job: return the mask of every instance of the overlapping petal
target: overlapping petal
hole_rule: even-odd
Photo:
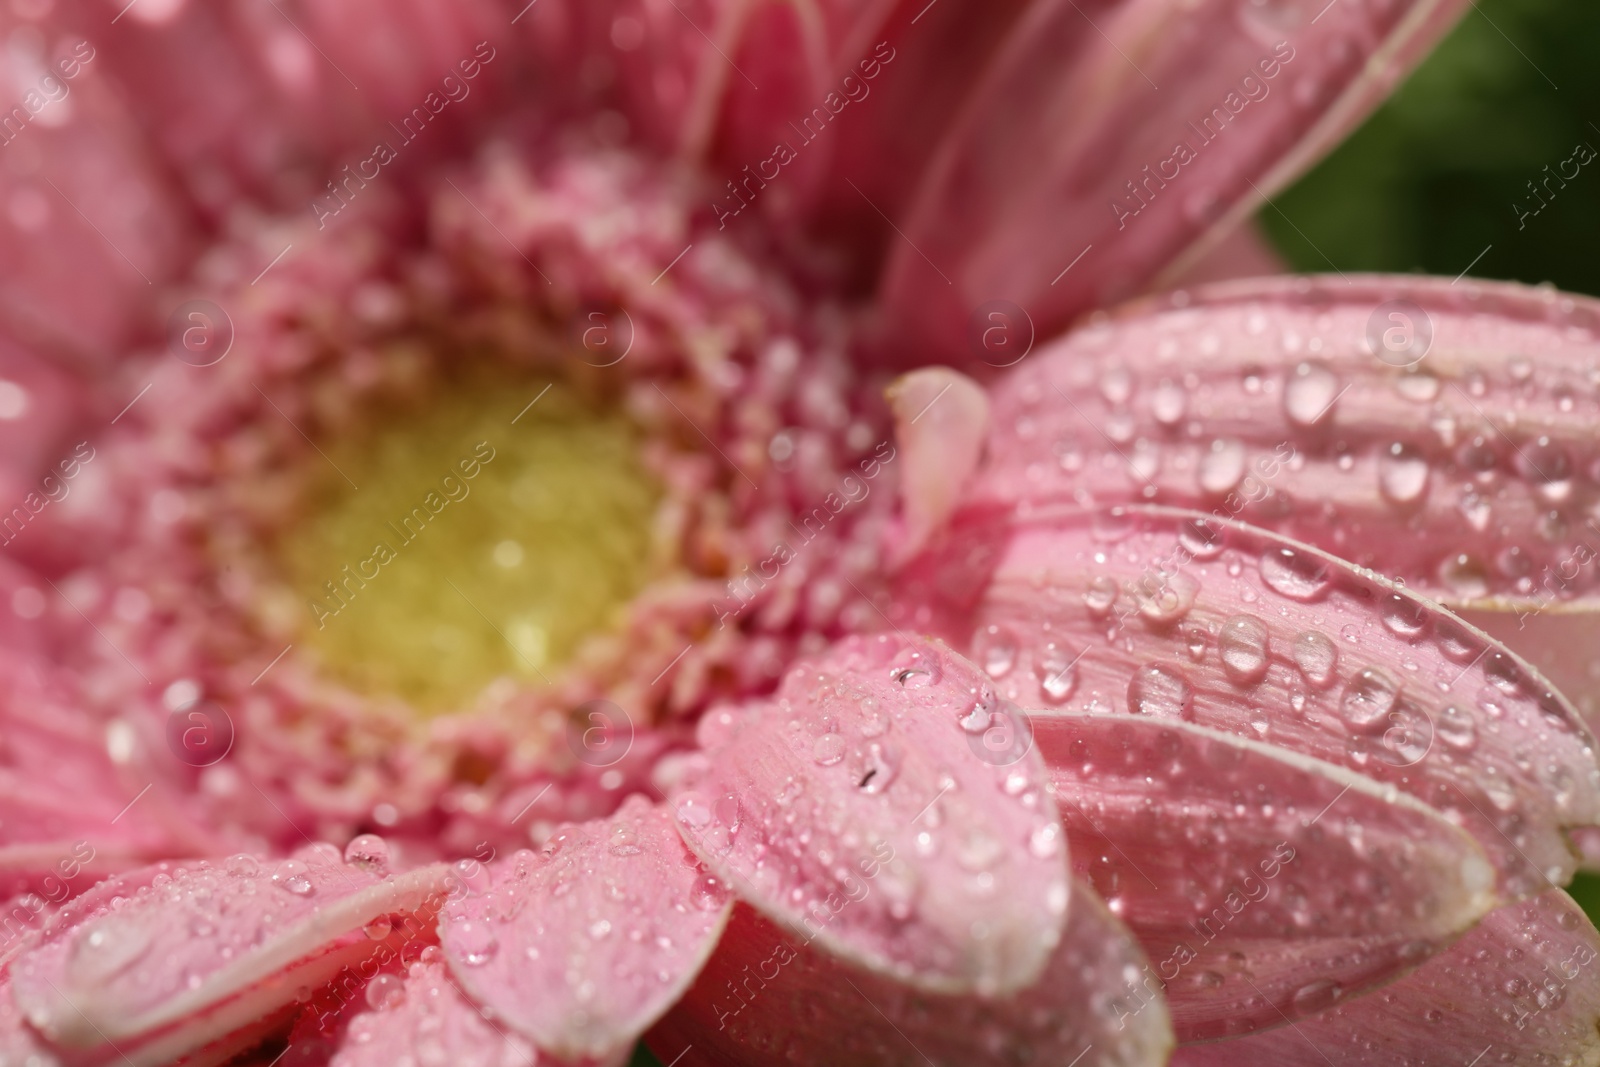
[[[1069,508],[1016,515],[975,509],[957,518],[944,543],[903,575],[899,622],[942,634],[998,675],[1000,692],[1028,707],[1138,714],[1210,726],[1338,764],[1417,797],[1465,827],[1492,857],[1504,893],[1521,896],[1570,879],[1577,861],[1564,830],[1600,821],[1600,777],[1592,737],[1571,705],[1518,657],[1439,607],[1398,585],[1299,543],[1215,516],[1153,507],[1089,513]]]
[[[1147,978],[1162,987],[1180,1040],[1201,1040],[1275,1026],[1387,981],[1454,939],[1494,905],[1493,870],[1472,837],[1420,801],[1351,772],[1277,748],[1182,722],[1127,715],[1089,715],[1055,712],[1031,716],[1033,735],[1049,767],[1077,873],[1092,883],[1139,939],[1154,964]]]
[[[1600,501],[1593,423],[1598,410],[1589,373],[1600,351],[1600,302],[1527,287],[1387,277],[1236,281],[1139,304],[1037,352],[994,389],[995,420],[979,490],[986,501],[1155,501],[1210,509],[1313,543],[1463,610],[1514,612],[1495,632],[1526,656],[1548,649],[1548,640],[1525,629],[1529,619],[1595,610],[1600,542],[1589,511]],[[1593,689],[1578,663],[1564,663],[1575,699]]]
[[[1289,1027],[1231,1042],[1186,1047],[1173,1058],[1176,1067],[1253,1067],[1303,1061],[1348,1067],[1378,1063],[1402,1063],[1416,1067],[1453,1067],[1476,1062],[1542,1062],[1590,1065],[1600,1063],[1600,1039],[1595,1030],[1600,1014],[1600,984],[1594,980],[1595,961],[1600,955],[1600,936],[1576,903],[1561,890],[1554,889],[1495,911],[1448,950],[1386,989]]]
[[[610,818],[559,830],[538,854],[523,852],[499,863],[448,908],[440,929],[442,946],[462,989],[506,1024],[562,1059],[607,1061],[625,1052],[689,985],[716,944],[729,913],[730,895],[687,851],[669,815],[635,795]]]
[[[892,241],[880,291],[901,342],[970,360],[966,339],[972,313],[990,301],[1007,301],[1024,309],[1041,336],[1051,336],[1082,310],[1130,298],[1161,267],[1225,216],[1243,217],[1368,109],[1465,5],[1448,0],[1328,6],[1315,0],[1078,3],[1041,0],[1018,19],[943,138]]]
[[[442,865],[388,878],[370,865],[344,862],[332,845],[311,846],[289,859],[267,864],[240,855],[218,868],[203,862],[188,868],[165,864],[106,880],[54,916],[35,942],[10,963],[11,994],[30,1026],[49,1043],[81,1056],[136,1056],[138,1064],[166,1062],[213,1044],[294,1007],[300,990],[323,985],[345,968],[363,965],[404,939],[387,918],[394,913],[434,912],[451,887]]]
[[[709,758],[705,777],[670,802],[679,827],[703,860],[736,894],[782,925],[848,960],[925,990],[991,996],[1030,985],[1050,958],[1066,917],[1068,890],[1065,851],[1039,757],[1024,745],[992,744],[990,739],[1020,726],[1021,712],[1001,701],[983,674],[941,645],[887,635],[849,639],[790,671],[772,701],[705,721],[700,734]]]
[[[781,1064],[818,1065],[995,1065],[1022,1062],[1076,1064],[1080,1067],[1129,1067],[1163,1062],[1172,1046],[1172,1032],[1157,986],[1147,981],[1149,966],[1134,940],[1090,889],[1075,881],[1068,925],[1036,984],[997,1000],[930,994],[836,958],[740,905],[718,950],[687,995],[647,1038],[662,1063],[681,1056],[682,1067]]]

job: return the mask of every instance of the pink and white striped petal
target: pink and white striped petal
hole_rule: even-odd
[[[909,987],[890,976],[858,968],[776,925],[745,905],[739,905],[718,950],[687,995],[646,1038],[662,1064],[682,1055],[677,1067],[758,1067],[794,1064],[803,1067],[923,1067],[930,1063],[980,1067],[1027,1063],[1114,1067],[1164,1063],[1173,1045],[1172,1029],[1148,963],[1135,940],[1085,884],[1074,881],[1069,923],[1035,984],[1000,999],[929,994]]]
[[[1026,310],[1041,336],[1052,336],[1081,312],[1135,296],[1155,273],[1220,222],[1234,223],[1248,215],[1377,102],[1407,66],[1466,6],[1458,0],[1417,0],[1374,6],[1307,0],[1243,5],[1226,0],[1066,3],[1038,0],[1016,22],[944,137],[899,228],[905,238],[892,244],[881,293],[908,348],[954,360],[982,355],[963,343],[974,311],[989,301],[1006,300]]]
[[[1600,823],[1600,775],[1593,738],[1571,705],[1521,659],[1444,610],[1399,586],[1301,543],[1221,518],[1171,509],[1130,507],[1107,512],[1037,509],[1013,516],[975,509],[956,519],[943,545],[899,576],[900,599],[890,610],[897,623],[943,634],[987,667],[1002,695],[1030,708],[1126,713],[1197,723],[1337,764],[1415,796],[1470,832],[1496,865],[1501,892],[1515,898],[1570,879],[1577,862],[1564,830]]]
[[[34,946],[10,963],[13,996],[30,1025],[52,1044],[85,1053],[117,1048],[147,1064],[185,1056],[292,1005],[302,987],[315,987],[378,953],[393,931],[387,915],[435,910],[449,891],[448,869],[439,865],[388,878],[367,864],[345,864],[334,847],[318,844],[276,863],[239,855],[218,868],[202,861],[190,868],[164,864],[103,882],[59,913]]]
[[[1268,279],[1221,284],[1128,307],[1034,354],[994,388],[994,427],[975,499],[997,503],[1064,501],[1112,504],[1137,500],[1201,508],[1268,527],[1384,573],[1452,607],[1512,613],[1494,632],[1530,659],[1550,646],[1525,628],[1531,618],[1562,629],[1575,611],[1600,611],[1600,532],[1591,513],[1600,502],[1600,441],[1594,433],[1600,395],[1588,372],[1600,355],[1600,301],[1520,286],[1395,277]],[[1587,655],[1570,666],[1583,672]]]
[[[608,819],[573,825],[558,831],[538,854],[524,850],[485,871],[481,885],[468,881],[468,892],[449,905],[440,925],[441,943],[452,971],[466,993],[505,1023],[563,1060],[609,1059],[626,1052],[687,987],[710,954],[727,919],[730,897],[685,847],[669,816],[636,794]]]
[[[1357,1067],[1378,1063],[1425,1067],[1463,1067],[1470,1064],[1511,1063],[1600,1064],[1600,1041],[1595,1022],[1600,1016],[1600,982],[1595,981],[1600,936],[1578,905],[1560,889],[1551,891],[1498,909],[1446,951],[1390,986],[1284,1028],[1238,1040],[1183,1048],[1172,1060],[1174,1067],[1271,1067],[1298,1062]]]
[[[1060,934],[1068,902],[1068,875],[1056,812],[1045,786],[1044,766],[1029,742],[1020,711],[1000,699],[982,672],[941,644],[885,635],[847,639],[790,671],[771,700],[705,723],[700,732],[710,765],[704,778],[669,803],[684,835],[709,868],[741,898],[790,930],[849,961],[928,991],[994,996],[1031,985],[1045,966]]]
[[[1408,795],[1336,766],[1189,723],[1127,715],[1086,715],[1057,712],[1031,716],[1034,735],[1048,766],[1078,876],[1089,879],[1153,959],[1180,1041],[1202,1040],[1272,1027],[1389,980],[1447,944],[1496,904],[1493,867],[1473,839],[1434,810]]]

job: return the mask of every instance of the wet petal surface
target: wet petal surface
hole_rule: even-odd
[[[371,867],[344,863],[334,847],[319,844],[278,862],[238,856],[217,867],[202,863],[188,869],[163,865],[102,883],[59,914],[41,942],[10,964],[14,997],[31,1025],[54,1043],[81,1050],[146,1040],[146,1059],[172,1058],[218,1039],[293,1002],[298,987],[319,985],[344,965],[372,955],[392,928],[386,922],[377,936],[365,927],[386,915],[435,908],[447,892],[447,869],[441,866],[386,879]]]
[[[404,976],[386,973],[377,976],[361,991],[362,1009],[350,1020],[336,1059],[344,1067],[390,1067],[409,1062],[425,1067],[528,1067],[540,1061],[536,1050],[526,1039],[485,1017],[483,1010],[462,995],[444,962],[415,962]]]
[[[492,1009],[500,1020],[564,1059],[607,1058],[625,1050],[678,998],[712,950],[728,914],[729,894],[694,860],[665,811],[633,797],[609,819],[569,826],[557,832],[539,853],[523,851],[467,880],[469,892],[449,907],[440,926],[440,939],[453,973],[468,995]]]
[[[1059,841],[1038,844],[1058,822],[1045,786],[1044,770],[1017,709],[1000,700],[981,671],[940,644],[882,635],[847,640],[789,672],[774,699],[700,728],[711,766],[704,779],[670,804],[686,839],[733,892],[784,925],[843,957],[932,991],[997,993],[1031,984],[1050,955],[1065,915],[1068,889],[1064,848]]]
[[[681,1067],[782,1064],[963,1067],[1023,1063],[1076,1063],[1078,1067],[1132,1067],[1163,1062],[1174,1040],[1164,1007],[1148,979],[1150,968],[1132,937],[1083,883],[1076,882],[1066,931],[1036,984],[998,1000],[923,994],[887,976],[862,970],[788,934],[746,906],[740,905],[716,954],[682,1001],[648,1036],[649,1045],[663,1064],[682,1054]]]
[[[1443,946],[1492,907],[1494,871],[1470,836],[1416,799],[1341,768],[1186,723],[1132,716],[1048,713],[1032,716],[1033,734],[1048,765],[1078,875],[1089,880],[1133,931],[1157,967],[1180,1040],[1214,1038],[1280,1024],[1392,978]]]
[[[1578,906],[1560,889],[1496,910],[1451,948],[1412,974],[1386,988],[1289,1027],[1235,1041],[1181,1049],[1172,1062],[1179,1067],[1252,1067],[1304,1061],[1344,1067],[1381,1063],[1402,1067],[1457,1067],[1474,1062],[1585,1065],[1600,1063],[1600,1040],[1595,1027],[1600,1015],[1600,984],[1594,980],[1600,937]]]
[[[1562,830],[1600,819],[1600,784],[1591,737],[1572,707],[1522,661],[1451,615],[1392,584],[1309,547],[1209,515],[1130,507],[1113,513],[1041,512],[1013,519],[971,512],[954,526],[945,549],[908,569],[900,588],[923,603],[902,605],[898,624],[924,627],[962,642],[990,670],[1001,693],[1028,708],[1134,714],[1210,726],[1344,766],[1411,794],[1456,821],[1477,839],[1500,871],[1500,890],[1515,897],[1569,879],[1576,863]]]

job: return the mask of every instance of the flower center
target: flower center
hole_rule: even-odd
[[[659,491],[640,464],[637,434],[631,424],[556,383],[523,408],[535,390],[501,381],[454,387],[354,443],[324,447],[326,475],[311,488],[307,518],[290,525],[275,548],[285,575],[308,606],[303,641],[328,673],[368,695],[399,697],[427,715],[469,707],[488,682],[505,676],[533,686],[548,682],[585,637],[610,628],[622,607],[652,573],[650,529]]]

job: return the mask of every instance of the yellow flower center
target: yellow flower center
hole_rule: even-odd
[[[652,571],[650,528],[659,492],[639,463],[637,433],[624,418],[598,410],[557,384],[518,414],[517,392],[500,382],[455,388],[355,443],[324,447],[328,477],[313,489],[308,517],[288,528],[276,551],[293,590],[307,603],[304,643],[321,661],[323,670],[365,694],[397,696],[428,715],[470,706],[486,684],[501,676],[537,686],[551,679],[585,636],[609,628]]]

